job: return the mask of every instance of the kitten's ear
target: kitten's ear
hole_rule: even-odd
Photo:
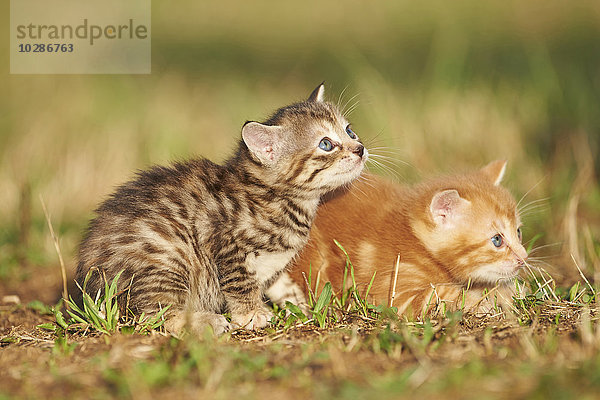
[[[501,182],[504,176],[506,170],[507,160],[495,160],[484,167],[479,171],[482,173],[492,181],[495,186],[498,186]]]
[[[323,82],[317,86],[310,95],[307,100],[307,102],[323,102],[324,100],[324,82]]]
[[[257,122],[247,122],[242,129],[242,138],[251,153],[262,163],[267,165],[274,164],[279,158],[281,154],[281,149],[279,145],[281,138],[281,132],[282,128],[278,126],[274,126],[264,125]]]
[[[460,196],[457,190],[451,189],[438,192],[433,196],[430,206],[430,210],[433,221],[438,225],[443,225],[451,222],[461,215],[464,208],[470,204],[470,202]]]

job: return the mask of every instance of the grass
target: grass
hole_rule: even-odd
[[[105,287],[103,292],[98,292],[94,299],[84,290],[91,275],[98,271],[89,271],[85,278],[83,285],[80,289],[82,293],[82,305],[78,305],[71,296],[66,302],[65,310],[69,318],[65,318],[62,308],[62,299],[55,307],[49,307],[50,312],[54,315],[55,319],[54,323],[44,323],[36,327],[56,332],[57,338],[66,343],[66,335],[75,333],[84,335],[89,331],[94,331],[109,335],[117,332],[128,333],[148,334],[156,330],[160,330],[165,321],[164,315],[171,306],[162,307],[159,312],[153,315],[147,315],[143,313],[137,316],[125,306],[125,314],[121,314],[121,307],[118,303],[118,299],[124,295],[117,291],[118,281],[122,272],[118,273],[110,283],[105,278]],[[40,307],[38,302],[34,302],[35,307]]]
[[[597,314],[597,288],[585,280],[566,288],[557,286],[550,275],[531,275],[519,282],[520,294],[514,298],[514,308],[491,315],[478,316],[461,311],[440,313],[412,320],[397,317],[395,309],[373,306],[358,292],[351,260],[347,255],[347,275],[351,278],[351,287],[334,294],[330,283],[325,284],[321,293],[312,293],[308,311],[288,302],[283,310],[277,309],[269,327],[257,332],[240,329],[216,338],[209,334],[202,338],[188,337],[182,340],[167,336],[156,330],[162,321],[158,315],[152,326],[143,316],[133,324],[119,314],[116,305],[118,276],[105,284],[104,296],[84,297],[84,308],[80,309],[71,301],[70,321],[65,321],[57,306],[50,307],[35,301],[27,307],[39,315],[52,315],[55,321],[37,325],[38,331],[5,335],[0,342],[11,349],[37,341],[51,345],[50,363],[54,374],[50,387],[61,384],[69,395],[96,393],[127,398],[153,394],[197,395],[224,398],[239,395],[257,399],[263,391],[286,393],[287,397],[350,398],[410,398],[414,395],[453,398],[493,397],[507,394],[535,398],[563,398],[571,396],[594,396],[600,385],[595,371],[600,362],[600,320]],[[85,366],[84,371],[64,383],[60,377],[74,366]],[[26,385],[29,395],[39,396],[45,390]],[[94,349],[93,360],[85,360],[84,346]],[[478,382],[476,393],[465,389],[473,380]],[[105,346],[120,350],[102,350],[103,345],[92,340],[103,339]],[[93,389],[85,386],[92,377],[95,382]],[[144,336],[150,339],[150,345],[139,343]],[[30,373],[39,373],[34,366]]]
[[[511,395],[532,398],[563,398],[570,396],[593,397],[599,388],[597,369],[599,365],[600,328],[595,301],[584,303],[581,296],[570,296],[589,287],[555,292],[562,296],[557,303],[526,296],[521,303],[524,308],[500,317],[481,317],[460,312],[410,322],[373,311],[368,319],[360,314],[360,304],[350,311],[341,310],[331,301],[327,311],[336,317],[321,328],[317,320],[296,321],[288,326],[280,326],[276,317],[271,327],[255,333],[238,330],[218,338],[211,337],[178,339],[156,333],[149,335],[114,333],[110,335],[89,330],[66,335],[69,330],[32,330],[27,335],[15,332],[1,339],[4,353],[10,358],[18,348],[30,348],[43,363],[37,364],[30,358],[11,368],[13,375],[7,377],[5,389],[19,383],[19,389],[6,391],[39,398],[43,393],[51,397],[94,395],[129,398],[145,395],[209,396],[216,399],[240,395],[256,399],[266,390],[293,398],[409,398],[416,396],[454,398],[475,398]],[[50,365],[51,379],[45,379],[42,385],[33,384],[39,374],[46,373],[46,362]],[[52,311],[35,302],[31,306],[40,317]],[[469,389],[473,382],[477,382],[477,392]],[[290,315],[282,323],[294,318]]]
[[[0,304],[0,398],[131,397],[167,396],[228,398],[233,396],[264,397],[265,392],[292,398],[524,397],[529,398],[594,398],[599,388],[600,346],[596,296],[600,279],[600,190],[598,186],[600,135],[600,12],[597,1],[585,0],[574,5],[552,0],[521,2],[460,0],[449,7],[440,1],[413,3],[328,2],[293,4],[261,1],[222,6],[184,0],[175,7],[153,3],[153,73],[148,76],[19,76],[7,74],[8,62],[2,63],[0,111],[0,298],[16,293],[25,305]],[[255,334],[239,331],[224,337],[177,340],[163,336],[147,318],[132,320],[114,309],[114,293],[87,299],[80,313],[58,315],[63,280],[59,264],[64,263],[67,281],[71,281],[77,245],[94,208],[116,185],[128,179],[136,169],[200,154],[218,162],[231,153],[244,121],[265,118],[274,108],[306,96],[320,81],[326,80],[326,97],[355,108],[350,117],[357,132],[376,156],[372,171],[409,184],[429,175],[479,167],[498,157],[509,159],[506,183],[516,198],[524,197],[524,237],[528,239],[535,279],[526,278],[513,310],[495,318],[446,313],[414,321],[395,320],[387,307],[373,308],[350,287],[340,294],[326,289],[311,296],[311,313],[289,304],[279,312],[269,329]],[[57,232],[51,236],[38,195],[42,195]],[[65,258],[61,261],[55,256],[58,243]],[[6,39],[0,46],[8,54]]]
[[[340,243],[334,240],[335,244],[342,250],[346,257],[346,263],[343,277],[341,293],[334,293],[331,282],[326,282],[318,294],[320,275],[316,277],[315,286],[312,285],[312,275],[310,267],[308,277],[305,276],[307,286],[309,290],[308,297],[308,308],[304,311],[297,305],[287,302],[284,308],[280,311],[278,306],[274,304],[275,324],[286,328],[297,322],[305,323],[311,322],[323,329],[334,324],[347,313],[355,314],[359,317],[369,319],[376,318],[380,315],[397,315],[397,308],[393,307],[376,306],[368,302],[368,295],[376,275],[374,274],[364,293],[359,293],[354,275],[354,267],[347,252]],[[350,272],[352,286],[346,290],[345,285],[348,272]],[[313,318],[308,319],[306,313]]]
[[[92,274],[98,271],[90,270],[84,280],[83,287],[81,287],[83,307],[81,307],[70,297],[67,303],[67,312],[70,318],[67,322],[64,318],[62,312],[56,308],[54,312],[58,328],[68,331],[75,331],[93,329],[102,333],[109,334],[119,331],[130,333],[140,333],[145,334],[162,327],[164,323],[164,315],[170,306],[161,307],[159,312],[151,316],[144,313],[136,316],[125,306],[126,314],[121,316],[118,299],[128,295],[128,288],[124,294],[117,291],[118,283],[122,271],[117,274],[109,284],[104,276],[105,286],[103,293],[98,292],[94,300],[86,291],[86,286]]]
[[[351,117],[361,137],[372,147],[384,147],[381,152],[393,157],[390,173],[380,166],[373,169],[412,183],[424,175],[480,166],[496,158],[509,158],[508,180],[518,196],[539,184],[530,195],[532,199],[550,197],[545,210],[528,217],[525,235],[544,231],[543,244],[567,241],[554,216],[564,217],[569,198],[578,191],[579,214],[597,215],[599,190],[583,172],[588,168],[598,171],[600,89],[597,78],[600,28],[591,16],[598,14],[595,1],[581,1],[578,7],[562,7],[559,2],[532,1],[526,4],[491,2],[484,8],[474,1],[462,0],[461,5],[441,13],[432,5],[383,5],[375,13],[364,10],[371,7],[359,2],[347,8],[342,16],[333,2],[318,5],[331,13],[316,17],[309,8],[258,2],[250,7],[239,3],[236,14],[216,6],[200,6],[188,1],[177,11],[155,4],[152,76],[2,76],[8,95],[0,101],[3,111],[0,180],[0,275],[8,279],[25,278],[19,264],[48,265],[56,260],[46,233],[43,212],[35,200],[42,193],[56,222],[68,264],[94,207],[116,185],[128,179],[137,168],[199,154],[218,161],[226,158],[238,138],[241,125],[246,119],[260,119],[279,106],[303,97],[319,82],[326,79],[328,98],[335,101],[344,90],[344,102],[357,95],[358,106]],[[247,15],[271,15],[278,12],[269,29],[255,29]],[[307,30],[296,18],[316,20]],[[591,224],[592,237],[598,237],[598,228]],[[347,24],[347,20],[361,20],[362,24]],[[516,18],[532,14],[537,18]]]

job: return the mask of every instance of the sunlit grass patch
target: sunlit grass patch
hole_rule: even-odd
[[[96,390],[128,398],[140,393],[197,393],[215,398],[243,395],[256,398],[262,390],[275,390],[292,397],[349,398],[410,398],[415,395],[442,396],[455,393],[465,399],[497,393],[514,393],[537,396],[548,393],[547,386],[568,393],[591,393],[599,388],[591,371],[600,363],[596,352],[600,349],[600,326],[594,302],[584,304],[581,292],[585,285],[555,290],[559,300],[524,298],[525,308],[505,312],[518,316],[529,315],[527,320],[498,316],[481,316],[460,312],[411,321],[370,310],[368,318],[361,314],[361,307],[352,293],[348,293],[346,307],[341,308],[330,298],[323,327],[313,318],[299,318],[285,327],[294,310],[297,317],[299,308],[288,304],[289,313],[276,320],[269,329],[254,333],[241,330],[216,338],[211,335],[181,339],[159,335],[122,335],[123,328],[109,335],[93,329],[72,331],[58,329],[37,344],[50,346],[57,376],[77,366],[81,371],[62,384],[75,393],[88,393],[84,381],[94,378]],[[29,336],[16,332],[0,339],[2,347],[32,345],[33,332]],[[477,395],[464,390],[474,378],[479,383]],[[44,314],[53,310],[37,303],[30,306]],[[134,346],[143,337],[149,341]],[[315,310],[321,291],[311,309]],[[88,352],[96,347],[94,355]]]
[[[157,330],[161,330],[165,320],[164,315],[171,306],[161,307],[159,311],[153,315],[140,314],[136,315],[125,307],[125,313],[120,312],[123,308],[122,300],[128,295],[129,287],[123,291],[118,291],[118,282],[122,271],[117,274],[110,283],[104,276],[105,284],[104,290],[96,293],[94,298],[85,290],[89,279],[93,273],[99,273],[94,269],[88,272],[80,289],[82,293],[82,304],[78,304],[71,296],[65,303],[67,317],[65,317],[61,309],[62,301],[50,310],[55,315],[55,323],[46,323],[37,327],[55,331],[59,337],[63,337],[66,333],[76,333],[84,335],[88,332],[97,332],[109,335],[117,332],[147,334]]]

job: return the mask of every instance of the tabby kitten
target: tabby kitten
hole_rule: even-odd
[[[308,245],[294,263],[289,276],[283,276],[273,285],[279,289],[279,301],[303,302],[306,288],[303,271],[308,278],[310,265],[313,289],[318,274],[321,288],[329,280],[337,294],[341,292],[346,257],[334,242],[334,238],[346,249],[354,266],[355,279],[362,295],[375,272],[377,272],[368,299],[376,304],[395,305],[401,314],[416,316],[432,311],[435,305],[445,301],[447,309],[467,308],[476,311],[488,311],[495,301],[511,302],[512,282],[527,259],[527,253],[521,243],[520,221],[515,201],[508,191],[499,185],[506,167],[506,161],[495,161],[476,172],[436,179],[413,187],[404,187],[374,176],[355,182],[349,191],[334,198],[319,208]],[[482,299],[483,288],[495,288],[498,299]],[[396,284],[394,288],[395,267],[398,254],[400,258]],[[349,271],[345,289],[351,286]]]
[[[368,153],[344,117],[334,105],[323,100],[324,87],[321,83],[307,100],[281,108],[264,123],[248,122],[242,127],[242,137],[236,154],[222,166],[205,159],[197,159],[165,167],[157,166],[139,173],[135,179],[121,186],[98,208],[80,247],[76,278],[81,286],[88,271],[93,273],[85,289],[92,297],[122,270],[119,282],[121,306],[126,306],[135,313],[153,313],[170,304],[165,325],[170,332],[179,333],[186,326],[198,334],[209,324],[218,335],[232,327],[220,313],[230,312],[232,325],[253,329],[265,326],[270,316],[263,304],[263,288],[280,272],[305,244],[322,195],[350,182],[361,173]]]

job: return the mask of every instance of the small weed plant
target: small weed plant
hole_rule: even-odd
[[[71,332],[94,330],[109,335],[118,331],[125,333],[134,333],[147,334],[162,327],[164,323],[164,315],[170,306],[163,307],[155,314],[150,316],[143,313],[136,317],[130,310],[122,316],[118,301],[119,296],[124,294],[118,291],[118,282],[122,271],[117,274],[110,283],[105,277],[105,283],[104,292],[98,291],[93,299],[85,290],[90,277],[95,270],[91,270],[85,277],[83,285],[80,289],[82,293],[82,304],[78,305],[70,295],[67,304],[66,312],[68,317],[64,315],[59,306],[53,308],[56,324],[49,323],[40,325],[41,328],[52,330],[59,330]]]

